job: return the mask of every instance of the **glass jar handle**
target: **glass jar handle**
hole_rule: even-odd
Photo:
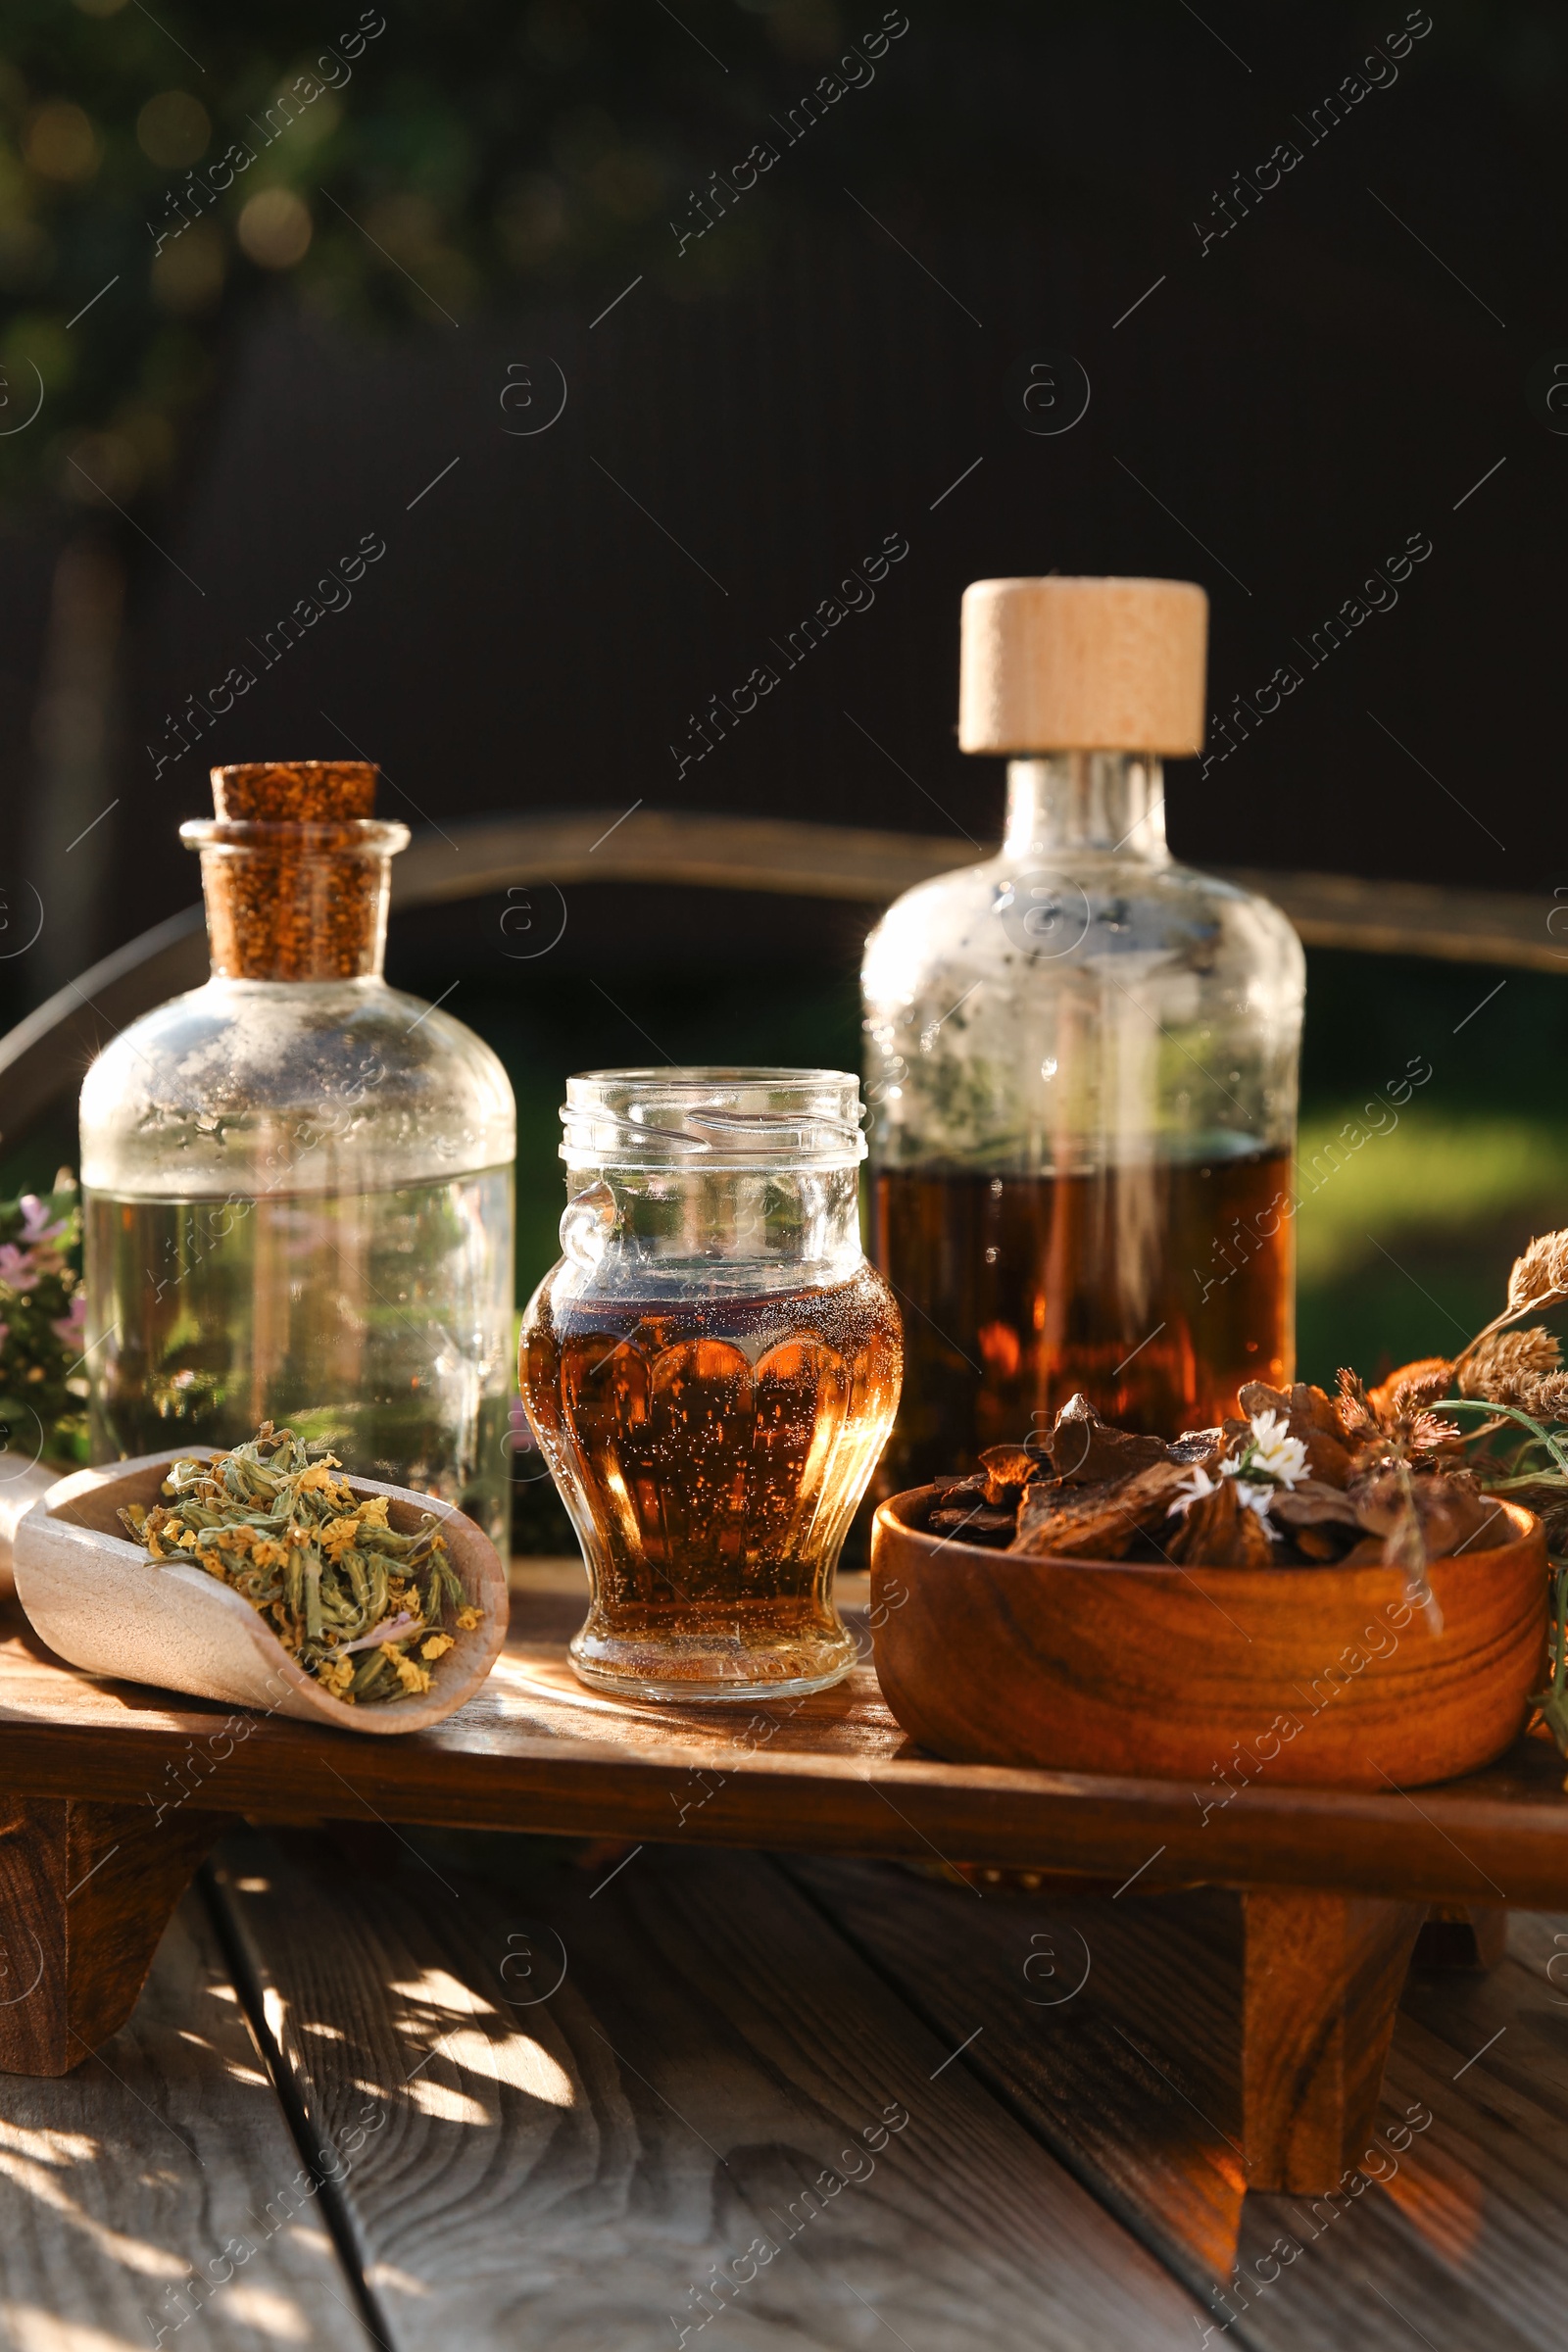
[[[619,1220],[619,1210],[612,1188],[602,1177],[571,1198],[560,1221],[559,1233],[562,1250],[566,1259],[589,1275],[598,1271]]]

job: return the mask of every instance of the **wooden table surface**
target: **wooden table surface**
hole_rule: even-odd
[[[226,1839],[171,1925],[130,2023],[65,2078],[0,2077],[0,2341],[32,2352],[208,2343],[219,2352],[380,2345],[384,2352],[637,2352],[697,2343],[718,2352],[1150,2351],[1229,2340],[1266,2352],[1353,2343],[1372,2352],[1556,2352],[1568,2291],[1568,1917],[1515,1912],[1508,1959],[1491,1975],[1411,1975],[1373,2132],[1355,2173],[1328,2199],[1248,2194],[1240,2145],[1241,1900],[1180,1880],[1316,1883],[1540,1905],[1564,1899],[1561,1767],[1540,1744],[1453,1788],[1344,1798],[1261,1783],[1203,1823],[1191,1789],[950,1768],[911,1756],[864,1672],[836,1693],[748,1716],[609,1708],[568,1680],[562,1643],[581,1605],[564,1579],[535,1570],[518,1591],[514,1639],[491,1689],[441,1733],[376,1743],[73,1676],[9,1620],[0,1639],[0,1754],[9,1789],[269,1816]],[[1097,1897],[954,1882],[941,1856],[1086,1869],[1133,1882]]]
[[[1490,1977],[1411,1976],[1376,2124],[1360,2168],[1335,2198],[1244,2195],[1236,2051],[1239,1898],[1214,1891],[1064,1902],[925,1880],[896,1863],[689,1851],[345,1823],[231,1836],[174,1919],[128,2026],[64,2079],[0,2078],[0,2340],[22,2352],[101,2352],[192,2344],[222,2352],[1156,2352],[1231,2341],[1266,2352],[1558,2352],[1568,2287],[1568,1916],[1514,1915],[1510,1957]]]
[[[868,1663],[827,1693],[763,1707],[629,1707],[591,1693],[570,1674],[564,1643],[583,1613],[578,1577],[546,1567],[523,1573],[514,1596],[512,1638],[487,1687],[444,1727],[401,1740],[369,1740],[77,1674],[41,1647],[15,1607],[0,1617],[0,1769],[11,1791],[219,1811],[315,1819],[329,1813],[401,1822],[1040,1867],[1154,1886],[1185,1884],[1275,1885],[1527,1907],[1568,1906],[1568,1805],[1560,1760],[1544,1739],[1528,1740],[1492,1768],[1437,1788],[1360,1792],[1292,1787],[1267,1771],[1222,1804],[1213,1786],[945,1764],[916,1754],[884,1704]],[[865,1581],[848,1579],[852,1621]]]

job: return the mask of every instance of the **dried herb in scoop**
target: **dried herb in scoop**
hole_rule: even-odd
[[[181,1559],[203,1568],[243,1596],[267,1619],[287,1652],[332,1695],[346,1702],[395,1700],[428,1691],[437,1661],[454,1645],[445,1619],[466,1632],[480,1623],[480,1611],[468,1603],[433,1513],[407,1535],[389,1527],[386,1496],[361,1497],[332,1474],[342,1468],[336,1456],[266,1422],[252,1440],[211,1460],[175,1460],[162,1485],[168,1503],[122,1508],[120,1520],[155,1559]]]

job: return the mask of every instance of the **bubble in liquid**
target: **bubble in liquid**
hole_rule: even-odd
[[[1057,1073],[1058,1063],[1056,1057],[1049,1055],[1042,1060],[1040,1067],[1042,1079],[1049,1082]]]

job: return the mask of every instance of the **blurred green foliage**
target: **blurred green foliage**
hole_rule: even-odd
[[[229,328],[257,297],[284,282],[308,312],[365,332],[446,323],[507,294],[644,270],[680,299],[703,299],[747,272],[778,224],[780,197],[761,179],[721,237],[679,247],[668,221],[747,153],[772,110],[814,88],[843,46],[884,18],[875,0],[846,20],[829,0],[684,0],[679,17],[637,0],[398,0],[364,8],[355,0],[169,0],[154,14],[134,0],[9,0],[0,75],[0,495],[29,487],[127,505],[169,483],[197,407],[219,381]],[[808,203],[819,168],[808,143],[788,177],[787,204]],[[992,31],[1017,21],[1017,0],[1005,0]],[[955,14],[945,4],[927,12],[927,29]],[[42,386],[38,423],[19,430]]]
[[[1568,1225],[1568,1108],[1542,1080],[1568,1057],[1568,973],[1501,972],[1486,966],[1314,952],[1309,958],[1300,1157],[1303,1166],[1352,1119],[1371,1126],[1365,1107],[1414,1054],[1430,1060],[1434,1077],[1403,1105],[1397,1126],[1372,1136],[1303,1199],[1298,1220],[1298,1366],[1302,1376],[1328,1383],[1343,1362],[1372,1378],[1421,1354],[1453,1352],[1502,1304],[1510,1262],[1535,1234]]]

